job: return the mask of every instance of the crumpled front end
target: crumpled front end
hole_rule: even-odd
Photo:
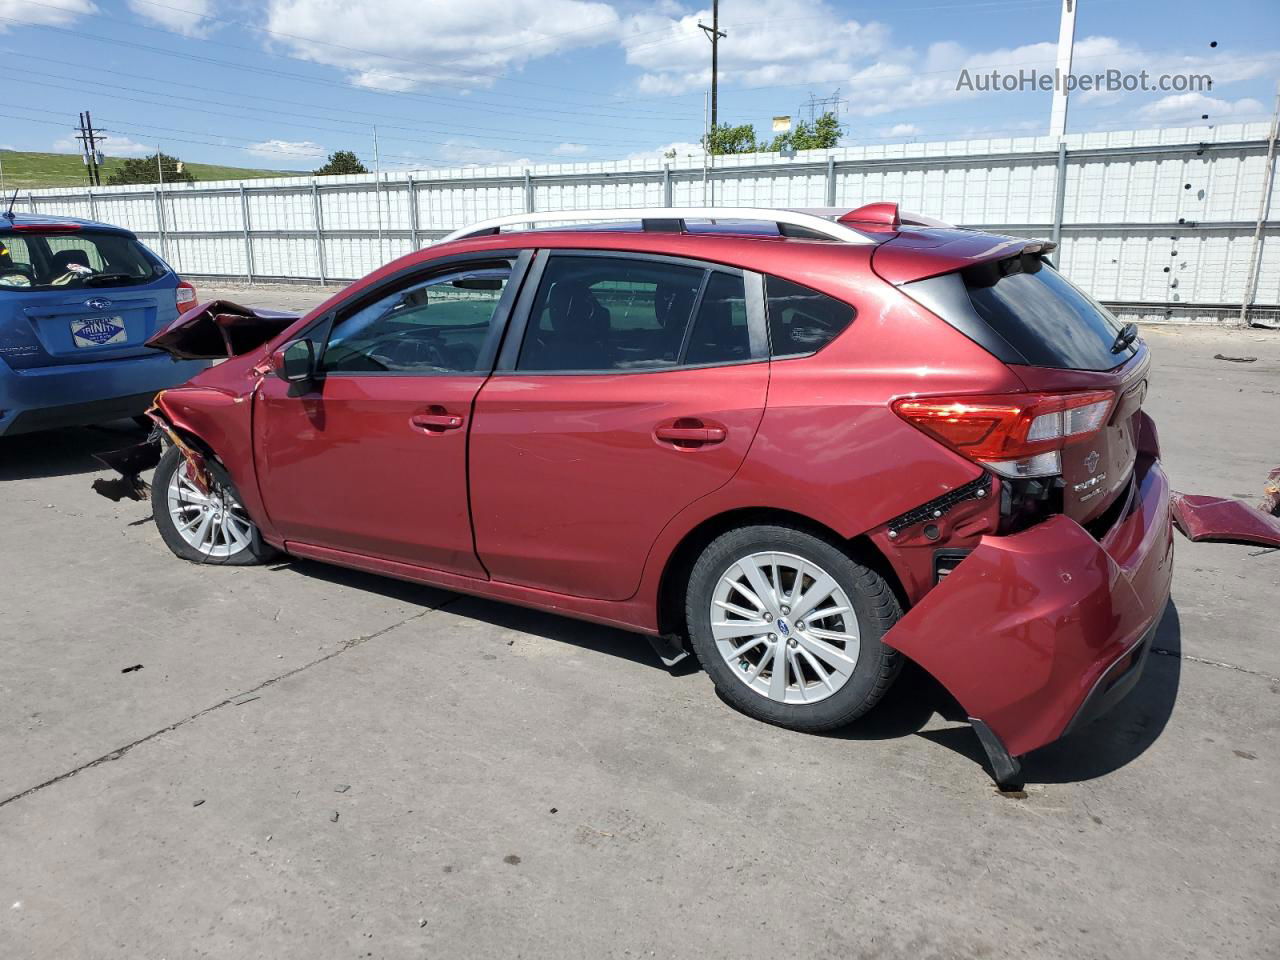
[[[222,359],[243,355],[267,343],[298,319],[298,314],[249,308],[225,300],[214,300],[189,309],[167,326],[156,333],[145,342],[148,347],[164,351],[179,359]]]

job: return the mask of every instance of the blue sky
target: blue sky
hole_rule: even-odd
[[[377,124],[384,169],[487,163],[539,163],[692,152],[702,129],[710,49],[695,23],[709,20],[709,4],[572,0],[11,0],[0,13],[0,46],[6,86],[0,146],[13,149],[74,151],[71,129],[83,108],[110,134],[106,152],[124,156],[162,149],[192,161],[306,170],[332,149],[353,149],[372,167],[372,129]],[[1048,123],[1049,93],[957,93],[959,71],[1052,69],[1060,0],[902,0],[898,3],[803,0],[722,0],[720,119],[767,131],[772,115],[803,113],[806,99],[839,94],[850,144],[1044,133]],[[1272,0],[1079,0],[1076,71],[1208,72],[1215,80],[1209,93],[1126,93],[1073,95],[1069,131],[1167,126],[1266,119],[1271,113],[1280,67],[1280,2]]]

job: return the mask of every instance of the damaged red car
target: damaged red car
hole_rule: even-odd
[[[1150,360],[1142,340],[1053,268],[1049,244],[958,229],[877,204],[849,212],[679,209],[522,215],[479,224],[378,270],[298,319],[215,303],[190,311],[151,342],[181,357],[229,357],[156,401],[157,444],[114,461],[129,476],[155,462],[153,516],[177,556],[206,563],[255,564],[278,551],[561,613],[648,634],[668,664],[692,652],[726,701],[757,719],[809,732],[839,728],[873,708],[909,657],[941,682],[966,710],[1002,783],[1017,779],[1018,758],[1103,711],[1135,683],[1169,596],[1173,562],[1171,506],[1154,423],[1143,410]]]

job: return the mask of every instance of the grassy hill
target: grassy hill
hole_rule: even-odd
[[[3,185],[9,192],[18,187],[24,190],[35,188],[87,186],[86,168],[79,154],[40,153],[3,150],[0,154],[0,162],[3,166]],[[229,180],[299,175],[299,171],[265,170],[187,162],[186,167],[198,181]],[[108,177],[122,161],[118,158],[106,158],[102,174],[104,186]]]

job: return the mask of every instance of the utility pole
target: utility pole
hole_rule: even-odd
[[[164,184],[163,171],[162,153],[160,144],[157,144],[157,166],[159,178],[159,184],[162,188]]]
[[[378,132],[375,124],[372,131],[375,165],[375,197],[377,209],[377,236],[378,264],[380,267],[385,260],[383,237],[382,202],[382,196],[381,192],[382,178]]]
[[[81,141],[84,161],[87,168],[90,185],[101,186],[98,142],[107,138],[101,135],[101,131],[95,131],[92,124],[91,116],[88,111],[84,111],[79,114],[79,131],[75,138]]]
[[[698,27],[706,34],[711,44],[712,56],[710,102],[710,127],[714,130],[718,122],[718,41],[728,36],[727,32],[719,30],[718,9],[718,0],[713,0],[713,10],[712,25],[709,27],[699,22]]]
[[[1067,116],[1068,98],[1067,77],[1071,74],[1077,9],[1079,0],[1062,0],[1062,9],[1057,54],[1057,59],[1049,135],[1059,142],[1065,137]]]

